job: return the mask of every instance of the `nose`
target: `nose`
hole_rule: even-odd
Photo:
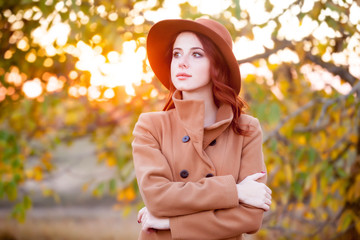
[[[187,69],[189,66],[188,60],[187,60],[186,56],[185,56],[181,58],[178,63],[179,68],[182,68]]]

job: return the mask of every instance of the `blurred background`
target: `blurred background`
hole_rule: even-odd
[[[147,62],[145,44],[148,31],[155,22],[169,18],[212,18],[224,24],[232,35],[234,42],[234,54],[238,59],[243,81],[240,95],[249,103],[246,112],[258,118],[262,124],[264,135],[263,149],[269,174],[268,183],[273,192],[271,211],[266,213],[261,231],[246,239],[360,239],[360,1],[348,0],[239,0],[147,0],[0,0],[0,239],[137,239],[140,228],[136,221],[136,213],[143,205],[136,183],[131,154],[132,130],[141,112],[161,110],[168,92],[156,79]]]

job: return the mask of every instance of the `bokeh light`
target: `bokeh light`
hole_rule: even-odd
[[[76,97],[88,95],[89,100],[100,98],[111,99],[115,93],[113,88],[123,86],[129,96],[135,96],[135,87],[141,84],[141,80],[150,83],[154,75],[146,62],[145,38],[141,37],[135,41],[134,34],[145,32],[144,25],[145,21],[155,22],[170,18],[180,18],[181,9],[179,5],[187,3],[197,9],[199,13],[217,17],[222,13],[234,26],[238,32],[247,24],[246,17],[254,26],[252,27],[253,39],[243,36],[239,36],[234,39],[234,53],[237,59],[241,60],[255,55],[264,53],[266,49],[274,49],[274,43],[271,37],[274,29],[278,27],[278,38],[290,41],[301,41],[309,35],[314,36],[316,40],[322,42],[340,36],[324,21],[327,16],[339,21],[347,20],[358,27],[360,19],[360,7],[351,0],[344,3],[349,5],[349,16],[344,16],[328,8],[320,12],[319,16],[320,24],[306,15],[300,20],[295,16],[300,13],[307,13],[314,8],[315,1],[309,0],[302,5],[294,4],[294,0],[289,1],[271,0],[272,8],[270,12],[265,10],[265,0],[253,1],[239,1],[241,18],[237,18],[227,9],[234,3],[229,0],[224,1],[216,0],[165,0],[159,9],[153,10],[159,2],[155,0],[135,2],[134,7],[126,13],[125,24],[134,26],[133,31],[124,32],[121,51],[112,50],[104,52],[104,36],[98,33],[94,34],[88,44],[80,39],[76,44],[67,43],[71,30],[69,23],[62,21],[60,13],[69,12],[69,20],[84,25],[89,23],[89,17],[82,10],[76,11],[69,8],[72,4],[81,5],[80,1],[56,2],[54,13],[44,16],[40,8],[36,7],[22,11],[15,15],[9,10],[4,10],[3,14],[11,25],[14,32],[9,39],[9,43],[14,44],[22,51],[26,52],[25,59],[30,63],[34,63],[45,57],[42,61],[43,67],[50,68],[54,66],[54,56],[59,55],[59,62],[66,62],[65,53],[76,58],[76,69],[70,71],[67,76],[71,80],[77,81],[82,76],[82,72],[90,72],[88,86],[70,86],[68,91],[71,96]],[[331,53],[328,49],[322,57],[323,61],[333,61],[337,64],[349,65],[349,71],[355,76],[360,77],[359,64],[360,60],[358,43],[360,38],[358,32],[351,37],[347,49],[338,53]],[[279,64],[283,62],[296,63],[300,61],[297,52],[286,48],[273,54],[269,58],[269,62],[273,64]],[[98,5],[93,9],[100,17],[113,21],[117,21],[119,17],[119,12],[107,9],[106,5]],[[7,72],[6,80],[17,86],[21,86],[26,80],[17,69]],[[65,81],[60,81],[55,77],[48,80],[45,87],[47,92],[51,93],[62,89]],[[28,39],[21,30],[24,24],[23,19],[28,20],[39,21],[40,25],[32,31]],[[26,96],[37,96],[40,87],[26,87]],[[9,49],[4,52],[3,59],[11,59],[14,53],[14,49]],[[42,48],[39,50],[32,49],[31,44],[37,44]],[[270,19],[280,15],[278,23]],[[30,94],[28,89],[36,89],[36,93]],[[307,48],[305,40],[303,48]],[[347,87],[340,91],[346,92]],[[340,87],[336,83],[333,87]],[[251,69],[246,66],[242,69]]]
[[[36,78],[35,79],[26,81],[23,85],[22,88],[22,90],[28,98],[35,98],[40,96],[43,91],[43,90],[40,79]]]

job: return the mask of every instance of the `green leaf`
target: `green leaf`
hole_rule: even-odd
[[[15,182],[13,181],[5,183],[5,191],[7,195],[9,200],[12,201],[16,199],[17,197],[17,187]]]
[[[29,196],[25,195],[23,199],[23,205],[25,210],[27,210],[31,208],[32,206],[32,202]]]
[[[292,187],[293,187],[293,191],[297,199],[301,200],[303,195],[302,186],[299,182],[293,182]]]
[[[303,156],[305,151],[304,148],[299,148],[301,149],[296,149],[295,152],[295,161],[298,162],[302,159]]]
[[[117,189],[116,188],[116,181],[115,179],[111,179],[109,182],[109,188],[110,194],[115,194]]]
[[[272,151],[276,151],[277,150],[277,146],[278,144],[276,140],[275,139],[271,139],[270,143],[270,147]]]
[[[308,162],[310,166],[314,164],[316,157],[317,153],[315,149],[311,148],[308,150],[308,160],[309,160]]]
[[[4,197],[5,189],[4,188],[4,184],[1,180],[0,183],[0,199]]]
[[[235,16],[238,20],[239,19],[241,18],[241,14],[240,1],[234,1],[235,3]]]
[[[270,105],[270,109],[269,118],[270,122],[275,123],[279,121],[281,117],[281,112],[280,107],[277,103],[273,103]]]
[[[22,202],[17,204],[16,204],[12,211],[11,215],[12,217],[20,222],[24,222],[25,221],[26,211],[25,211],[23,203]]]
[[[101,183],[94,189],[93,194],[97,197],[102,197],[104,193],[105,189],[105,184],[103,183]]]

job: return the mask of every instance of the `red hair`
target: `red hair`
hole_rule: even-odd
[[[246,135],[247,131],[240,128],[240,122],[239,120],[244,108],[247,106],[246,102],[237,95],[234,89],[229,86],[230,76],[230,72],[229,68],[226,63],[223,56],[219,50],[208,37],[198,33],[195,33],[202,45],[206,54],[210,61],[210,75],[213,85],[212,89],[215,103],[218,107],[222,104],[227,104],[231,105],[234,116],[231,123],[233,131],[237,134],[242,135]],[[174,102],[173,104],[172,96],[176,89],[172,83],[170,75],[170,91],[165,105],[163,110],[166,111],[174,108]],[[172,55],[172,47],[174,43],[177,36],[176,36],[169,47],[169,51],[166,57],[170,60],[168,68],[170,68],[171,59]]]

